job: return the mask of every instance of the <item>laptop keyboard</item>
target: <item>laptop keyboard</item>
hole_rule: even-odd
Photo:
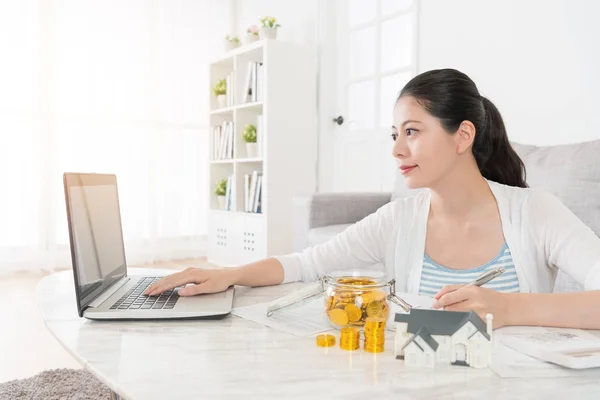
[[[158,296],[153,296],[151,297],[143,294],[146,289],[151,285],[161,279],[161,277],[144,277],[138,281],[138,283],[127,291],[117,302],[110,307],[110,309],[140,309],[144,310],[151,309],[173,309],[175,305],[180,297],[173,289],[167,291]]]

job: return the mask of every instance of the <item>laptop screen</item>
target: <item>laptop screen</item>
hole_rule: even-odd
[[[71,252],[78,306],[78,310],[81,316],[84,309],[100,294],[107,288],[126,274],[126,263],[122,231],[116,176],[103,174],[90,174],[64,173],[64,180],[65,195],[69,228]]]

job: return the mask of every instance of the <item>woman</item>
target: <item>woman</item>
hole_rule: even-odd
[[[480,95],[476,86],[468,76],[456,70],[444,69],[426,72],[412,79],[401,92],[395,105],[392,132],[393,154],[409,188],[429,188],[413,196],[389,203],[326,243],[295,254],[270,258],[233,269],[219,270],[190,269],[168,276],[147,290],[147,294],[154,295],[187,283],[196,283],[178,292],[183,296],[224,290],[231,285],[261,286],[301,280],[310,281],[331,270],[363,267],[382,262],[388,274],[396,279],[396,291],[432,295],[437,299],[433,307],[459,311],[475,310],[480,316],[493,313],[495,327],[510,325],[535,325],[600,329],[600,239],[555,197],[549,193],[527,188],[523,163],[510,145],[501,115],[491,102]],[[581,284],[587,291],[579,293],[551,293],[558,267]],[[498,265],[505,266],[506,273],[482,287],[461,284]]]

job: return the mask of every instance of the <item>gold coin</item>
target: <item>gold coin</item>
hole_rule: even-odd
[[[371,301],[367,306],[366,312],[369,317],[382,317],[383,311],[383,309],[381,303],[377,301]]]
[[[362,313],[360,309],[360,308],[353,304],[349,304],[345,306],[345,310],[348,316],[348,320],[351,322],[355,322],[361,319]]]
[[[316,340],[317,346],[322,347],[330,347],[335,345],[335,336],[327,334],[316,335]]]
[[[332,296],[327,296],[325,300],[326,308],[327,309],[331,309],[333,305],[334,297]]]
[[[364,321],[369,324],[367,325],[378,327],[385,327],[385,325],[387,321],[385,318],[377,317],[369,317]]]
[[[338,326],[344,326],[348,324],[348,315],[345,310],[337,308],[335,308],[329,312],[329,318],[332,323]]]
[[[372,353],[379,353],[384,352],[384,347],[382,346],[380,347],[376,347],[372,348],[370,347],[366,347],[363,349],[367,352]]]
[[[386,297],[386,293],[382,291],[374,291],[373,294],[373,300],[377,301],[381,301],[385,299]]]

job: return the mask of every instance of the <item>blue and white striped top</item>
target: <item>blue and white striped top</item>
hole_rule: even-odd
[[[507,293],[512,292],[519,292],[519,284],[515,268],[510,250],[505,242],[499,254],[492,260],[486,264],[473,269],[463,270],[459,270],[447,268],[438,264],[434,261],[426,254],[424,254],[423,266],[419,291],[419,294],[432,297],[441,290],[444,285],[465,283],[469,283],[475,280],[481,274],[491,269],[501,266],[505,267],[505,273],[484,285],[483,287]]]

